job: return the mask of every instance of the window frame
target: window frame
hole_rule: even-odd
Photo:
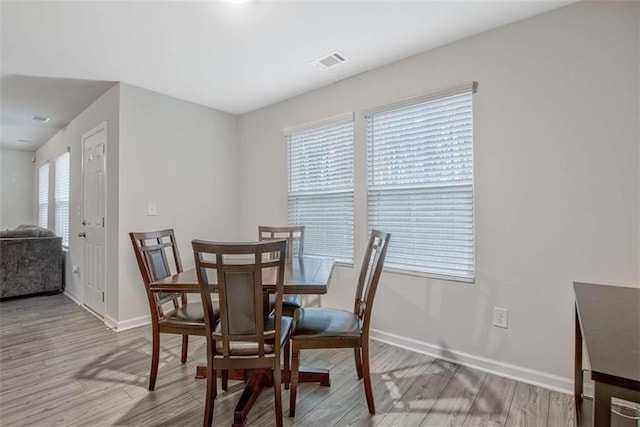
[[[453,96],[470,93],[471,97],[471,172],[470,192],[471,208],[471,276],[451,274],[445,274],[435,271],[429,271],[436,263],[431,263],[430,265],[422,264],[422,268],[406,264],[395,264],[387,262],[386,271],[398,274],[467,283],[474,283],[477,272],[476,253],[476,238],[475,215],[476,206],[475,199],[475,168],[473,130],[474,126],[473,113],[473,96],[477,91],[478,83],[474,81],[444,90],[425,95],[408,98],[389,104],[364,111],[365,133],[365,146],[367,154],[366,175],[366,209],[367,231],[372,229],[371,205],[371,175],[372,171],[371,148],[371,143],[369,135],[369,118],[378,114],[391,112],[447,98]],[[420,186],[423,191],[435,187]],[[393,251],[394,241],[393,237],[389,251]],[[406,185],[404,189],[410,189],[411,185]],[[453,187],[457,184],[449,184],[448,187]],[[415,195],[420,191],[417,187]],[[377,189],[378,193],[383,190]],[[393,233],[394,231],[384,230]]]
[[[55,158],[54,204],[55,218],[55,228],[56,234],[62,238],[62,243],[63,247],[68,248],[70,239],[70,191],[71,179],[70,160],[70,151],[66,151]],[[59,190],[61,190],[61,166],[63,166],[62,162],[66,162],[66,200],[63,200],[64,193],[59,196]],[[59,208],[59,206],[66,201],[66,237],[65,234],[65,227],[60,222],[61,213]]]
[[[354,169],[355,141],[355,122],[353,112],[340,115],[294,127],[284,128],[284,134],[286,158],[287,224],[292,225],[305,225],[305,254],[312,256],[324,256],[335,257],[337,265],[353,266],[355,251],[354,243],[355,225],[354,207],[355,203],[355,173]],[[310,234],[313,235],[309,225],[299,221],[292,221],[292,198],[312,195],[309,191],[292,191],[292,136],[322,130],[334,126],[340,126],[346,124],[350,126],[350,137],[349,146],[350,164],[348,168],[349,177],[346,183],[350,185],[348,189],[337,190],[331,188],[327,191],[314,193],[319,197],[329,197],[333,196],[339,198],[341,193],[350,199],[346,209],[350,211],[350,216],[346,221],[348,225],[350,242],[343,247],[350,253],[348,259],[340,254],[318,253],[313,254],[313,240],[309,239]]]
[[[50,177],[50,165],[48,161],[38,167],[38,226],[44,228],[48,228],[49,224],[49,209]],[[43,224],[43,210],[44,212],[44,218],[45,222]]]

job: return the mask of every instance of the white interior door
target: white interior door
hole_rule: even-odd
[[[98,315],[104,317],[105,311],[106,274],[105,221],[106,189],[105,171],[106,167],[107,132],[106,123],[103,123],[82,136],[83,158],[83,230],[80,234],[84,239],[82,278],[83,288],[83,304]]]

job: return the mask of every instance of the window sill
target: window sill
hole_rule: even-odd
[[[339,267],[345,267],[352,268],[354,267],[354,263],[353,262],[339,261],[335,261],[335,265]]]
[[[445,281],[473,284],[475,283],[475,278],[470,278],[444,275],[416,270],[405,269],[396,267],[384,267],[382,271],[389,273],[401,275],[433,279]],[[354,262],[339,261],[335,260],[335,266],[338,267],[354,268]]]
[[[355,263],[351,262],[342,260],[336,260],[334,257],[334,265],[340,267],[349,267],[353,268]],[[327,256],[314,255],[305,255],[305,257],[316,258],[332,258]]]
[[[475,283],[475,278],[471,278],[452,276],[426,272],[422,271],[405,269],[394,267],[384,267],[384,272],[401,275],[410,276],[455,282],[472,284]]]

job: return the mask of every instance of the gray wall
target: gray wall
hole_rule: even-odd
[[[4,149],[0,150],[0,229],[14,228],[21,224],[36,224],[34,191],[38,191],[34,182],[34,163],[30,162],[34,154],[33,152]]]
[[[238,164],[236,139],[237,116],[229,114],[129,85],[121,83],[119,191],[119,239],[120,283],[118,329],[135,326],[149,321],[149,307],[128,235],[132,231],[145,231],[175,228],[184,269],[192,268],[194,263],[190,240],[197,238],[206,239],[237,239],[237,217],[238,195],[236,179]],[[146,215],[149,201],[157,205],[157,216]]]
[[[107,253],[106,312],[108,316],[117,315],[117,270],[117,238],[118,234],[117,219],[118,171],[119,85],[115,85],[101,96],[68,124],[36,152],[36,169],[46,161],[50,161],[52,165],[55,158],[66,151],[66,147],[70,147],[70,232],[69,252],[66,258],[66,270],[65,274],[66,286],[65,292],[77,301],[82,301],[82,284],[80,276],[72,274],[72,266],[82,266],[83,239],[77,236],[82,229],[82,205],[83,201],[82,188],[82,135],[89,131],[103,122],[107,121],[107,208],[106,214],[107,230],[106,243]],[[56,214],[51,215],[52,208],[50,203],[50,228],[54,228],[52,222]],[[50,185],[54,184],[50,177]]]
[[[255,238],[257,224],[285,224],[287,219],[285,144],[282,129],[351,111],[355,112],[355,213],[356,265],[362,257],[366,240],[366,155],[363,110],[477,79],[480,88],[474,99],[475,192],[476,222],[476,284],[469,284],[384,273],[375,305],[373,326],[379,338],[557,389],[571,390],[573,351],[573,280],[637,286],[640,274],[639,257],[640,182],[639,175],[639,7],[638,3],[582,2],[457,42],[242,116],[239,121],[240,165],[240,230],[244,239]],[[340,267],[323,304],[351,308],[357,268]],[[509,330],[491,327],[493,306],[509,308]]]
[[[195,238],[237,240],[237,213],[238,197],[236,178],[237,152],[237,117],[232,115],[122,83],[110,89],[36,152],[37,166],[58,156],[69,146],[71,150],[70,250],[67,265],[67,293],[78,301],[82,300],[82,283],[79,276],[70,274],[72,266],[81,265],[82,241],[76,236],[81,230],[82,181],[81,136],[102,122],[107,121],[107,281],[105,319],[110,326],[125,329],[149,322],[149,307],[128,236],[128,232],[174,228],[177,234],[184,267],[194,267],[190,241]],[[147,205],[150,201],[157,204],[157,216],[147,216]]]

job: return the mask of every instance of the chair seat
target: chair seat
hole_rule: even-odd
[[[302,307],[302,297],[299,295],[292,295],[288,294],[283,296],[283,315],[293,317],[295,310]],[[271,310],[273,310],[275,303],[275,295],[272,293],[269,297],[269,302]]]
[[[361,322],[358,316],[351,312],[337,309],[320,307],[307,307],[296,310],[294,317],[294,329],[292,335],[292,340],[301,339],[307,340],[312,339],[345,338],[359,338],[361,334]]]
[[[254,356],[258,354],[258,343],[247,341],[232,341],[229,343],[230,347],[230,356]],[[291,317],[283,316],[281,320],[281,329],[280,344],[282,347],[288,338],[288,334],[291,328],[293,321]],[[274,316],[265,317],[264,327],[264,331],[275,330],[274,320]],[[221,340],[217,340],[216,345],[215,354],[219,356],[223,354],[223,344]],[[264,348],[265,354],[273,353],[274,349],[273,343],[265,342]],[[216,333],[222,333],[222,326],[219,322],[216,328]]]
[[[179,307],[170,311],[166,312],[163,318],[159,322],[160,325],[188,327],[190,326],[204,328],[204,315],[203,308],[201,303],[189,303]],[[220,316],[217,311],[213,314]]]
[[[298,308],[302,307],[302,296],[298,295],[282,295],[282,310],[283,312],[289,309],[292,313]],[[272,294],[269,297],[269,306],[273,307],[276,302],[276,296]]]

